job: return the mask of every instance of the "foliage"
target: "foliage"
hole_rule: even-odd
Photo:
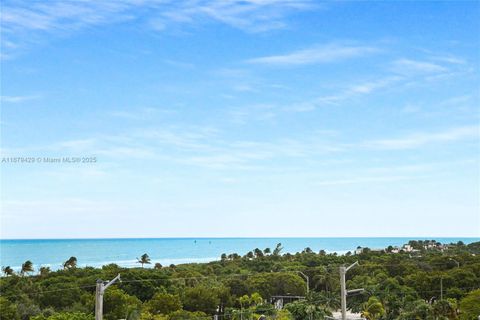
[[[412,246],[419,249],[418,253],[397,252],[393,246],[382,252],[364,248],[361,254],[343,255],[330,254],[321,249],[318,254],[308,247],[297,253],[282,253],[282,244],[277,244],[272,250],[255,248],[243,255],[236,253],[224,253],[217,262],[148,267],[154,265],[146,253],[139,257],[139,268],[124,268],[114,264],[105,265],[101,268],[77,267],[76,257],[66,259],[63,270],[51,270],[42,266],[34,273],[32,261],[26,261],[17,275],[8,265],[2,268],[4,276],[0,278],[0,306],[2,319],[26,320],[91,319],[94,310],[95,286],[97,279],[109,280],[121,273],[122,282],[107,288],[104,298],[104,320],[161,320],[203,319],[218,314],[221,319],[258,319],[263,315],[268,319],[322,319],[332,311],[338,310],[340,306],[339,296],[340,288],[338,266],[359,261],[359,265],[347,273],[347,289],[365,288],[363,293],[347,297],[347,308],[354,312],[362,312],[366,318],[381,320],[443,320],[447,319],[476,320],[480,311],[480,283],[480,243],[467,244],[456,243],[445,246],[431,240],[427,241],[411,241]],[[274,296],[307,296],[285,305],[284,311],[275,310],[271,302]],[[310,293],[306,295],[306,280],[298,274],[298,270],[308,276]]]
[[[374,297],[370,297],[367,302],[363,305],[362,316],[369,320],[376,320],[380,318],[381,316],[385,314],[385,310],[381,302],[378,298]]]
[[[152,298],[152,299],[145,303],[145,309],[149,312],[154,315],[159,314],[168,314],[178,310],[182,309],[182,304],[179,296],[166,293],[156,293]]]
[[[140,309],[141,303],[139,299],[133,296],[129,295],[120,289],[116,288],[108,288],[104,296],[104,302],[103,306],[104,316],[105,320],[110,320],[125,319],[132,311]]]
[[[90,314],[86,314],[77,312],[62,312],[60,313],[55,313],[55,314],[48,317],[40,316],[36,316],[31,318],[31,320],[94,320],[94,316]]]
[[[214,314],[220,302],[220,298],[217,290],[208,287],[203,285],[200,285],[195,287],[186,289],[184,297],[184,306],[185,310],[190,311],[201,311],[207,314]]]
[[[145,253],[139,258],[137,258],[137,263],[140,263],[143,269],[144,265],[145,264],[150,264],[151,262],[151,260],[148,254],[146,253]]]
[[[1,318],[13,320],[17,320],[21,318],[18,314],[17,310],[17,306],[9,301],[9,300],[3,297],[0,297],[0,312]]]
[[[480,289],[471,292],[467,295],[461,300],[459,305],[460,309],[460,319],[465,320],[476,320],[480,314]]]

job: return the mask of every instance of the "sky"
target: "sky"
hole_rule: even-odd
[[[1,238],[192,237],[227,237],[480,236],[480,3],[476,1],[342,1],[264,0],[228,1],[109,0],[29,1],[3,0],[1,10]]]

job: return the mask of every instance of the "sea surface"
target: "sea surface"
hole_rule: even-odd
[[[61,268],[63,262],[72,256],[77,257],[79,266],[91,266],[98,267],[112,262],[125,267],[132,267],[139,266],[135,259],[145,253],[149,255],[153,264],[158,262],[164,265],[213,261],[219,260],[222,253],[236,253],[243,255],[256,248],[264,249],[268,247],[273,250],[277,243],[282,243],[284,253],[288,252],[292,253],[299,252],[308,247],[317,252],[322,249],[328,253],[335,252],[342,255],[348,251],[353,251],[359,246],[373,248],[384,248],[390,245],[400,246],[408,242],[411,238],[357,238],[347,238],[152,238],[98,239],[70,239],[26,240],[0,240],[0,266],[10,266],[17,271],[26,260],[32,260],[36,269],[41,266],[48,266],[53,270]],[[462,241],[466,244],[480,240],[480,238],[433,238],[441,243],[448,243]],[[431,238],[413,238],[417,240],[433,239]]]

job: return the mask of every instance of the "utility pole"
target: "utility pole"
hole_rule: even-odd
[[[306,293],[308,296],[309,290],[309,278],[306,274],[301,271],[295,271],[304,277],[306,281]]]
[[[440,279],[440,300],[443,300],[443,275]],[[449,258],[449,260],[455,262],[457,266],[458,269],[460,267],[460,263],[456,260],[452,258]]]
[[[440,279],[440,289],[441,291],[440,300],[443,300],[443,275]]]
[[[340,266],[340,274],[341,294],[341,308],[342,320],[346,320],[346,282],[345,278],[346,274],[346,267],[344,266]]]
[[[111,285],[118,280],[119,281],[121,282],[120,275],[119,273],[114,279],[109,282],[104,281],[100,279],[97,280],[96,285],[96,293],[95,314],[95,320],[103,320],[103,298],[105,290]]]
[[[457,266],[458,269],[460,267],[460,263],[456,260],[452,258],[449,258],[449,260],[455,262]]]
[[[360,289],[348,290],[346,288],[346,272],[355,266],[358,265],[358,261],[347,267],[343,266],[339,266],[340,273],[341,295],[341,308],[342,320],[346,320],[346,300],[348,293],[358,293],[364,291],[364,289]]]

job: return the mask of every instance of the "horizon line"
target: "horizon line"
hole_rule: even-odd
[[[185,240],[208,239],[336,239],[356,239],[372,239],[376,238],[381,239],[400,239],[423,240],[435,240],[436,238],[449,239],[480,239],[480,236],[310,236],[280,236],[276,237],[272,236],[266,236],[250,237],[246,236],[230,237],[223,237],[219,236],[207,237],[203,236],[197,237],[187,236],[189,237],[107,237],[63,238],[0,238],[0,241],[20,241],[43,240]]]

